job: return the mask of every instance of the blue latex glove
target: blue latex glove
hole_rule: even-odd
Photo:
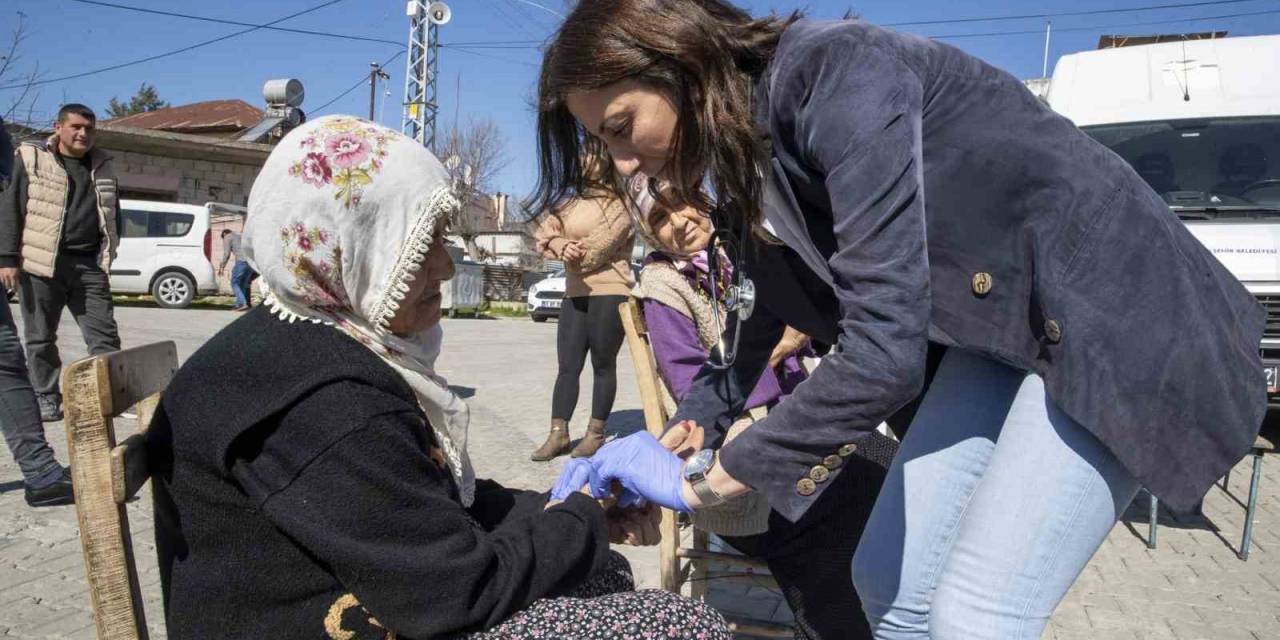
[[[593,478],[596,474],[593,466],[587,458],[572,458],[565,466],[550,493],[549,499],[553,501],[563,501],[570,495],[580,490],[585,486],[590,485],[594,486]]]
[[[623,438],[617,439],[601,447],[591,459],[594,474],[588,474],[593,495],[600,499],[610,494],[611,483],[617,480],[625,490],[619,499],[619,506],[626,507],[641,505],[641,498],[670,509],[687,513],[693,511],[683,499],[683,461],[664,447],[649,433],[642,432]]]

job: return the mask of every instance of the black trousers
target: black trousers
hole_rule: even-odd
[[[25,356],[7,300],[0,302],[0,430],[28,485],[34,488],[42,487],[61,477],[62,469],[47,441],[36,399],[29,381]],[[0,285],[0,292],[4,292],[4,287]]]
[[[870,435],[856,453],[845,460],[844,469],[832,479],[833,483],[799,521],[793,523],[775,512],[771,513],[768,532],[754,536],[721,538],[744,554],[765,560],[795,616],[799,636],[813,640],[870,640],[872,635],[852,579],[852,559],[897,448],[897,442],[875,432]]]
[[[24,323],[24,334],[30,382],[37,394],[58,393],[61,361],[57,345],[57,332],[64,308],[70,310],[92,356],[121,349],[121,344],[114,316],[108,276],[98,264],[96,256],[61,254],[57,258],[53,277],[49,278],[22,273],[19,284],[20,305]]]
[[[566,298],[561,306],[557,336],[558,372],[553,392],[552,418],[571,420],[579,395],[579,378],[589,352],[593,370],[592,418],[606,420],[611,412],[617,390],[616,361],[624,336],[618,309],[627,297],[618,295],[603,295]]]

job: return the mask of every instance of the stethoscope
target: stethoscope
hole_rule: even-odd
[[[717,211],[711,217],[715,226],[708,252],[709,277],[716,334],[719,338],[717,348],[720,357],[708,359],[708,364],[716,370],[728,370],[734,365],[738,351],[742,325],[753,313],[756,300],[756,289],[753,281],[744,275],[746,238],[736,239],[720,224],[722,216],[716,215]],[[719,262],[721,246],[736,245],[736,258],[732,265],[734,281],[726,285],[719,282],[723,275]],[[735,326],[732,337],[732,347],[727,349],[724,332],[730,314],[734,316]],[[723,309],[713,301],[720,299],[720,290],[724,291]]]

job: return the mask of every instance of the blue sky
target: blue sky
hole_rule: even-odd
[[[49,119],[63,101],[83,102],[102,113],[111,97],[128,98],[143,81],[155,85],[163,98],[175,104],[236,97],[260,106],[262,84],[268,78],[293,77],[305,83],[307,97],[303,107],[311,116],[323,113],[367,114],[369,90],[366,83],[321,112],[314,111],[367,76],[370,61],[385,61],[405,46],[351,41],[261,30],[153,62],[37,87],[34,103],[34,120]],[[39,70],[42,78],[50,79],[146,57],[238,31],[241,27],[184,20],[62,0],[1,0],[0,5],[0,42],[6,43],[21,11],[29,33],[15,72]],[[522,195],[533,185],[536,171],[534,121],[530,108],[540,54],[534,48],[459,48],[441,53],[441,127],[452,125],[456,112],[460,119],[492,118],[506,137],[510,163],[498,178],[499,189]],[[1227,29],[1234,35],[1280,34],[1280,0],[1238,0],[1228,4],[1127,13],[1055,18],[1049,68],[1059,55],[1093,48],[1103,33],[1145,34]],[[881,23],[1097,10],[1184,3],[1193,0],[1068,0],[1014,1],[872,0],[739,0],[752,13],[804,9],[811,17],[839,17],[851,8],[870,21]],[[445,44],[541,40],[553,32],[565,7],[563,0],[451,0],[455,19],[440,30]],[[934,37],[1029,30],[1026,34],[944,38],[949,42],[1023,78],[1041,75],[1045,19],[1035,18],[1010,21],[908,26],[898,28]],[[404,0],[347,0],[279,24],[283,27],[342,33],[405,42],[408,30]],[[269,22],[320,4],[321,0],[224,0],[216,3],[166,0],[111,0],[119,4],[254,23]],[[381,122],[399,128],[405,66],[403,55],[387,68],[392,80],[379,87],[378,112]],[[15,90],[0,90],[0,109],[6,109],[16,97]],[[1203,20],[1199,17],[1270,13]],[[14,70],[0,84],[14,82]]]

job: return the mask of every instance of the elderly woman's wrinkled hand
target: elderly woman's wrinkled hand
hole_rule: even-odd
[[[657,505],[650,503],[639,507],[624,508],[616,506],[606,510],[610,542],[632,546],[650,546],[658,544],[661,540],[659,525],[661,518],[661,512]]]

